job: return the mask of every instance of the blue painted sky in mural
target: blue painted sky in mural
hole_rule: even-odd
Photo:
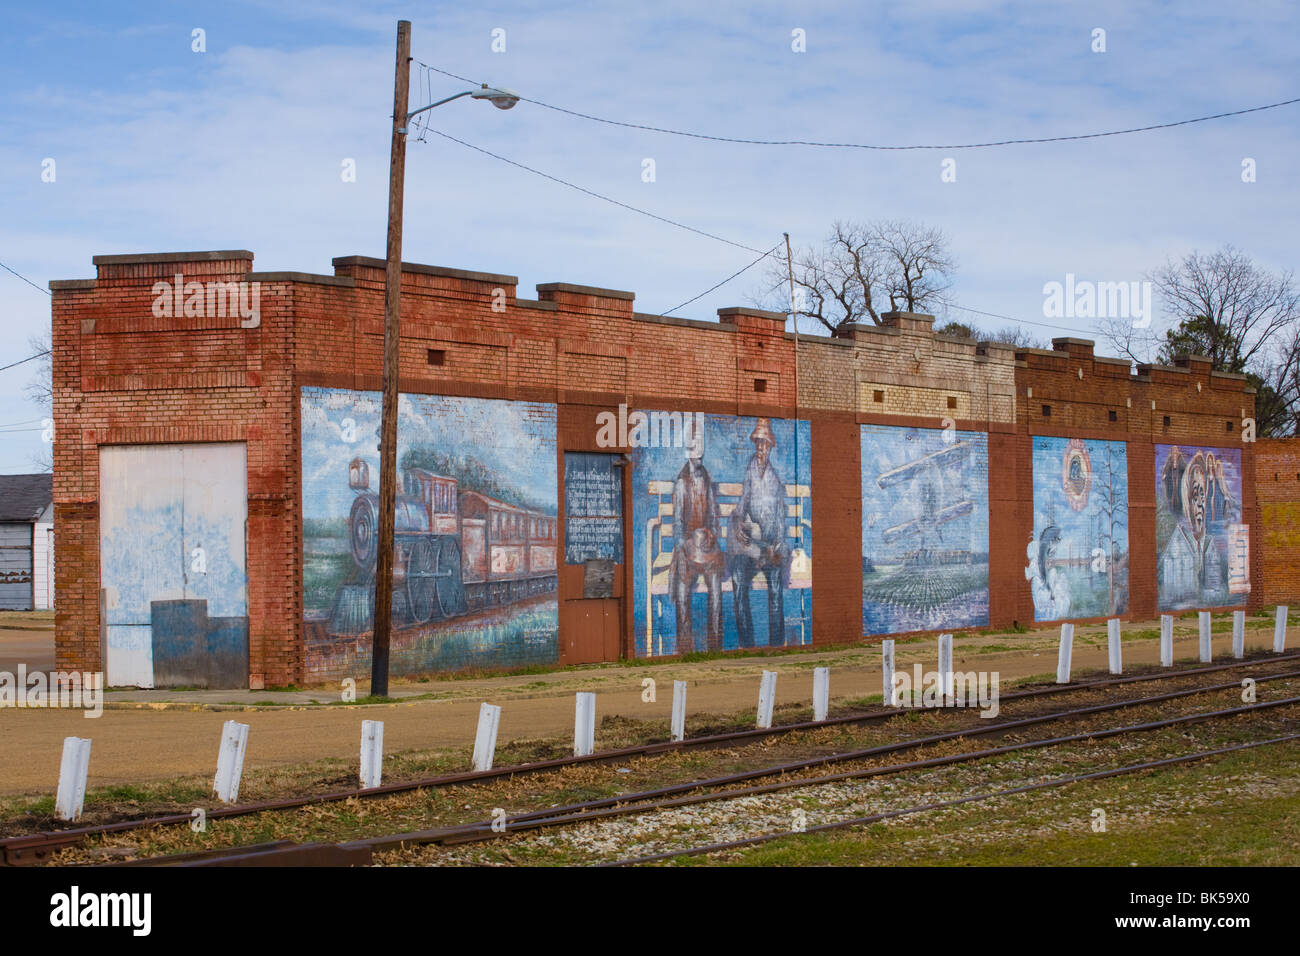
[[[981,432],[959,431],[946,443],[944,430],[865,425],[861,427],[862,495],[862,552],[878,562],[899,560],[909,551],[921,546],[937,549],[969,551],[981,555],[988,552],[988,483],[987,436]],[[968,514],[936,526],[923,544],[919,535],[906,535],[890,545],[883,541],[884,530],[922,518],[926,507],[925,489],[934,490],[933,507],[938,510],[968,499],[973,506]],[[878,477],[913,462],[921,464],[915,474],[882,489]],[[950,450],[955,454],[949,463],[925,457]],[[958,447],[966,449],[966,454],[959,454]]]
[[[555,405],[459,397],[403,394],[399,405],[398,460],[413,446],[425,445],[452,456],[475,458],[527,497],[555,509],[558,491],[555,458]],[[380,417],[380,393],[315,387],[302,389],[303,518],[328,518],[348,515],[354,495],[347,483],[348,463],[358,456],[369,462],[371,491],[378,491],[379,471],[378,436]]]
[[[1126,445],[1122,442],[1089,440],[1085,442],[1091,462],[1092,482],[1088,504],[1081,510],[1075,511],[1068,502],[1062,482],[1063,455],[1070,439],[1061,437],[1035,436],[1033,440],[1033,469],[1035,528],[1041,530],[1053,518],[1062,535],[1061,557],[1067,546],[1081,548],[1084,542],[1095,539],[1095,517],[1097,500],[1108,480],[1107,453],[1113,456],[1111,462],[1116,489],[1124,506],[1119,523],[1125,530],[1117,548],[1120,553],[1127,553],[1127,517],[1128,483]],[[1087,548],[1095,546],[1094,540]]]

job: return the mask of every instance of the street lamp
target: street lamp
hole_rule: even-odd
[[[411,117],[464,96],[489,102],[503,110],[512,108],[520,98],[514,91],[481,85],[408,113],[411,22],[403,20],[398,22],[392,138],[391,149],[385,291],[385,310],[380,455],[379,525],[378,533],[373,626],[371,695],[387,696],[392,604],[393,550],[395,527],[397,413],[399,368],[401,253],[406,137]]]

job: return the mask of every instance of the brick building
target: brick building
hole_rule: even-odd
[[[1214,373],[1199,358],[1131,373],[1126,362],[1094,356],[1091,342],[1060,338],[1045,352],[934,334],[930,316],[891,313],[880,327],[848,326],[837,338],[790,336],[781,313],[723,308],[714,322],[637,314],[632,293],[558,283],[538,285],[536,299],[518,298],[516,277],[404,263],[393,673],[583,662],[721,648],[848,642],[884,634],[1110,616],[1148,618],[1161,609],[1254,605],[1296,596],[1297,484],[1295,443],[1241,441],[1254,396],[1240,377]],[[53,282],[58,666],[108,670],[109,684],[271,686],[367,675],[372,604],[385,263],[357,255],[334,260],[335,275],[254,272],[248,251],[95,257],[96,279]],[[1257,458],[1280,476],[1257,484],[1265,535],[1256,526]]]

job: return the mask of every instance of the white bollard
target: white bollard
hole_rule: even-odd
[[[1160,657],[1161,665],[1165,667],[1172,667],[1174,658],[1173,651],[1173,628],[1174,620],[1172,616],[1167,614],[1160,617]]]
[[[370,789],[380,786],[382,774],[383,740],[383,721],[363,720],[361,735],[360,769],[359,776],[361,789]]]
[[[1245,611],[1233,611],[1233,636],[1232,640],[1233,656],[1236,660],[1244,658],[1244,647]]]
[[[1117,675],[1122,674],[1122,663],[1121,624],[1119,619],[1113,618],[1108,620],[1108,649],[1109,673]]]
[[[1286,640],[1286,632],[1289,609],[1287,606],[1278,606],[1276,612],[1275,627],[1273,647],[1274,653],[1280,654],[1284,652]]]
[[[1065,684],[1070,682],[1072,651],[1072,645],[1074,633],[1074,624],[1066,622],[1061,625],[1061,631],[1058,655],[1058,663],[1056,683]]]
[[[687,685],[686,681],[673,681],[673,695],[671,725],[671,736],[674,741],[684,741],[685,731],[686,703]]]
[[[88,767],[91,745],[91,740],[87,738],[68,737],[64,740],[54,814],[60,819],[69,822],[78,820],[82,814],[87,783]]]
[[[476,772],[484,772],[492,769],[499,727],[501,707],[484,702],[481,704],[472,759],[472,770]]]
[[[954,703],[953,698],[954,690],[953,667],[953,635],[948,633],[938,635],[938,670],[940,678],[942,698],[945,706],[950,706]]]
[[[1212,662],[1211,623],[1211,614],[1207,611],[1200,611],[1198,616],[1199,632],[1199,643],[1200,661],[1204,663]]]
[[[895,669],[895,641],[891,639],[881,641],[882,665],[882,700],[886,707],[898,707],[898,695],[894,677]]]
[[[219,800],[226,803],[235,803],[237,800],[249,731],[249,725],[228,719],[223,725],[217,767],[213,785],[213,790]]]
[[[774,705],[777,672],[764,670],[761,677],[757,717],[757,728],[770,730]]]
[[[592,692],[580,692],[576,693],[574,736],[574,757],[590,756],[594,751],[595,715],[596,694]]]
[[[814,720],[818,722],[825,721],[828,715],[829,699],[829,667],[819,667],[814,670],[813,702],[814,710]]]

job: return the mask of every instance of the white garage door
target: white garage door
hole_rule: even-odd
[[[101,587],[104,593],[106,635],[105,662],[108,686],[155,686],[155,650],[171,648],[153,631],[159,602],[189,601],[202,612],[196,619],[201,632],[205,619],[243,620],[246,634],[247,612],[245,550],[247,506],[245,446],[241,442],[179,445],[102,446],[100,452]],[[188,635],[202,644],[202,632]]]

